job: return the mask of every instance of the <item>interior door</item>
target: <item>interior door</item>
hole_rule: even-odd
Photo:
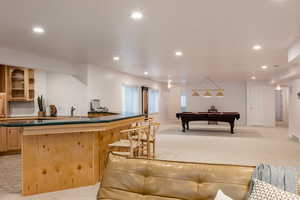
[[[142,91],[142,114],[148,115],[149,114],[148,107],[149,107],[148,104],[149,104],[148,99],[149,93],[148,95],[149,91],[149,88],[147,87],[142,86],[141,93]]]
[[[252,86],[247,86],[247,125],[252,126],[266,126],[271,127],[275,125],[275,95],[274,90],[271,86],[259,85],[250,85]]]
[[[262,112],[264,108],[263,107],[263,100],[264,102],[263,95],[263,87],[259,86],[252,86],[247,89],[247,124],[249,125],[253,125],[260,126],[264,125],[263,118],[263,114]]]
[[[283,121],[283,99],[282,90],[276,90],[275,95],[275,115],[276,121]]]

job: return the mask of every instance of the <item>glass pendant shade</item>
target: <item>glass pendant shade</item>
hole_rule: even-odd
[[[203,95],[203,97],[209,98],[213,96],[212,95],[210,91],[211,90],[206,90],[206,91]]]
[[[216,97],[224,97],[224,95],[223,90],[218,90],[217,94],[216,92]]]
[[[192,96],[200,96],[198,92],[196,92],[198,91],[194,89],[193,91],[192,89]]]

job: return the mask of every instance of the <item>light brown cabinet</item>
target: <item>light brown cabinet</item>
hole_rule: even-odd
[[[8,100],[11,101],[33,101],[34,99],[34,70],[20,67],[7,66],[8,68],[8,79],[7,77],[8,83],[7,81],[8,89]]]
[[[6,132],[6,128],[2,127],[0,127],[0,152],[6,152],[7,150],[7,139],[6,135],[7,136]]]
[[[8,76],[7,70],[7,66],[5,65],[0,65],[0,93],[6,93],[7,91],[7,74]]]
[[[0,117],[6,117],[8,113],[8,109],[7,102],[6,93],[0,93]]]
[[[24,102],[34,101],[35,97],[35,71],[32,69],[20,67],[4,65],[0,65],[0,118],[9,115],[9,102],[15,102],[19,101]]]
[[[7,128],[7,149],[8,151],[13,150],[17,150],[21,149],[21,132],[20,128]]]
[[[0,152],[5,152],[9,151],[20,150],[21,148],[21,128],[14,127],[10,128],[7,128],[3,127],[1,128],[0,129]]]

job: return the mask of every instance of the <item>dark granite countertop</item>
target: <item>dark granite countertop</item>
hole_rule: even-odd
[[[74,124],[78,124],[99,123],[104,123],[116,121],[144,116],[142,114],[132,113],[120,113],[122,114],[117,114],[109,116],[97,117],[68,117],[61,119],[46,119],[26,120],[18,120],[6,121],[0,122],[0,126],[7,127],[19,127],[38,126],[59,125]]]
[[[105,113],[115,115],[119,113],[116,112],[111,112],[107,111],[109,112],[99,111],[90,111],[87,113]]]

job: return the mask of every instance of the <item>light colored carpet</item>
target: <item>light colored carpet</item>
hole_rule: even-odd
[[[298,157],[300,153],[300,144],[288,137],[288,129],[283,127],[272,128],[252,127],[236,127],[235,134],[230,134],[228,126],[211,126],[194,123],[190,125],[190,130],[184,133],[182,132],[179,124],[174,124],[164,125],[161,129],[158,139],[157,150],[159,159],[198,162],[210,163],[233,164],[254,166],[260,163],[268,163],[276,165],[291,165],[300,166],[300,160]]]
[[[21,184],[20,186],[21,178],[21,168],[20,155],[13,155],[9,156],[4,156],[0,157],[0,171],[1,169],[0,178],[0,191],[6,191],[10,193],[20,193],[21,191]]]
[[[298,156],[300,153],[300,144],[292,140],[288,137],[288,132],[287,128],[272,128],[250,127],[237,127],[234,135],[230,134],[228,126],[210,126],[193,123],[190,125],[191,130],[185,133],[181,132],[181,126],[178,124],[166,124],[161,126],[160,132],[157,138],[157,159],[199,162],[230,164],[255,165],[262,162],[280,165],[293,165],[300,166],[300,160]],[[23,197],[18,192],[20,189],[20,156],[6,156],[0,158],[0,199],[11,200],[63,200],[67,199],[78,200],[94,200],[96,196],[99,185],[84,187],[56,192]]]
[[[77,189],[64,190],[56,192],[52,192],[48,193],[35,195],[29,196],[23,197],[25,196],[21,196],[21,194],[9,193],[5,191],[0,191],[0,199],[3,200],[94,200],[96,199],[96,195],[99,187],[99,183],[97,185],[85,187],[75,188]]]

